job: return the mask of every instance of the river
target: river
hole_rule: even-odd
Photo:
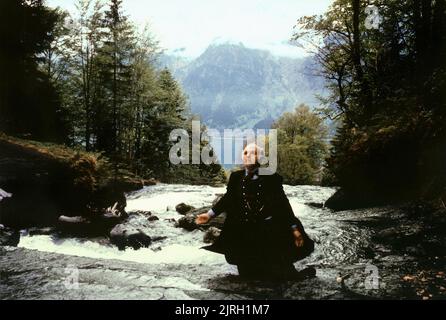
[[[225,192],[225,188],[201,186],[158,184],[127,195],[127,212],[150,211],[160,219],[149,223],[146,216],[138,214],[131,215],[128,222],[152,237],[160,237],[150,247],[137,250],[129,249],[121,251],[103,239],[60,238],[54,235],[44,235],[30,236],[24,229],[17,249],[10,249],[2,252],[10,263],[3,264],[3,276],[23,272],[23,267],[13,266],[14,259],[33,260],[37,258],[53,263],[54,272],[50,275],[36,266],[37,277],[46,283],[50,280],[52,292],[41,292],[42,288],[35,288],[29,292],[31,298],[57,298],[60,294],[73,299],[94,298],[151,298],[184,299],[218,298],[248,299],[252,298],[321,299],[417,298],[425,296],[431,298],[441,293],[444,279],[434,285],[436,289],[419,294],[423,288],[416,282],[419,272],[427,267],[432,274],[444,269],[444,256],[421,258],[415,249],[403,251],[395,249],[393,245],[376,239],[376,235],[399,222],[406,221],[406,212],[400,208],[386,207],[336,212],[310,205],[308,203],[324,203],[337,189],[315,186],[283,186],[295,213],[302,222],[311,238],[316,242],[315,252],[303,261],[296,263],[298,270],[310,265],[316,268],[318,277],[299,283],[280,284],[241,282],[237,275],[236,268],[226,263],[223,256],[199,248],[203,245],[203,231],[197,230],[191,232],[175,227],[175,220],[183,217],[175,211],[176,204],[185,203],[198,208],[210,205],[217,195]],[[69,265],[81,269],[88,281],[82,282],[84,290],[68,291],[59,288],[63,278],[63,268]],[[130,277],[128,282],[142,287],[138,294],[122,285],[110,295],[107,290],[122,282],[122,272]],[[12,281],[3,292],[7,298],[20,298],[12,283],[19,287],[24,279],[7,276]],[[105,273],[110,272],[110,279],[92,275],[95,271]],[[108,284],[103,287],[97,287],[98,282],[104,285],[104,281]],[[150,296],[145,289],[152,289]],[[154,277],[146,279],[148,273]],[[406,276],[413,277],[407,281]]]

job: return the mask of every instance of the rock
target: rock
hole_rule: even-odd
[[[184,215],[190,211],[194,209],[196,209],[192,206],[188,205],[184,203],[179,203],[175,208],[178,213],[182,215]]]
[[[199,226],[206,229],[210,227],[215,227],[219,229],[222,229],[226,218],[226,213],[223,213],[211,219],[208,224]],[[211,207],[204,207],[202,208],[196,209],[190,212],[191,215],[192,213],[195,217],[196,216],[200,214],[208,212]]]
[[[152,242],[153,244],[153,242],[162,241],[168,238],[169,237],[163,236],[156,236],[151,238]]]
[[[122,211],[118,209],[117,210],[118,204],[117,202],[113,207],[109,207],[104,214],[100,214],[98,218],[94,219],[95,224],[99,225],[97,227],[101,229],[108,229],[108,231],[118,224],[122,223],[127,217],[128,219],[128,215],[122,207]]]
[[[406,252],[411,255],[416,256],[427,256],[426,251],[422,246],[418,245],[416,246],[410,246],[406,248]]]
[[[149,216],[147,219],[147,220],[152,222],[153,221],[157,221],[160,219],[156,216]]]
[[[325,202],[324,206],[335,211],[340,211],[362,209],[375,207],[394,204],[400,203],[403,199],[398,200],[396,197],[392,198],[389,194],[383,194],[379,192],[363,189],[352,190],[350,189],[340,188]]]
[[[130,215],[136,215],[151,216],[153,213],[150,211],[138,210],[134,210],[136,211],[132,211],[127,214]]]
[[[188,214],[186,215],[178,220],[178,221],[175,225],[175,227],[182,228],[188,231],[192,231],[198,228],[197,224],[195,223],[196,215],[192,214]]]
[[[8,228],[2,225],[0,225],[0,246],[17,246],[20,240],[20,233],[19,231]]]
[[[116,188],[125,192],[130,192],[139,190],[143,188],[144,184],[142,180],[135,177],[125,176],[125,175],[118,181],[113,181],[113,186],[117,187]]]
[[[309,202],[304,204],[313,208],[323,208],[324,206],[324,204],[322,203]]]
[[[207,243],[212,243],[220,236],[221,230],[215,227],[210,227],[205,233],[203,239],[204,242]]]
[[[86,217],[82,216],[71,217],[65,216],[58,217],[57,230],[68,235],[89,236],[99,236],[108,235],[111,229],[128,218],[128,214],[125,211],[121,212],[117,209],[119,203],[115,203],[114,207],[109,207],[105,212],[101,213],[96,212],[91,214]]]
[[[149,179],[143,179],[143,185],[145,186],[149,186],[156,185],[157,183],[157,181],[153,178]]]
[[[50,235],[54,233],[55,233],[56,229],[51,227],[47,227],[45,228],[31,228],[28,230],[28,234],[31,236],[42,235]]]
[[[65,224],[71,225],[78,224],[89,224],[90,222],[90,221],[83,217],[79,216],[74,217],[60,216],[58,220],[60,223]]]
[[[63,216],[58,217],[57,230],[64,234],[69,235],[86,236],[90,236],[92,231],[92,225],[91,221],[85,218],[80,216],[73,217]]]
[[[354,191],[347,191],[343,189],[338,189],[325,203],[325,207],[326,207],[335,211],[340,211],[356,209],[365,208],[381,205],[382,202],[374,198],[369,194],[360,190]]]
[[[126,247],[130,247],[137,250],[143,247],[148,247],[152,242],[150,237],[140,230],[132,227],[126,226],[122,224],[118,224],[110,231],[110,237],[111,243],[115,244],[121,250],[125,250]]]
[[[330,209],[337,211],[345,210],[348,206],[348,201],[346,198],[345,192],[342,190],[338,190],[325,202],[325,206]]]
[[[123,222],[123,221],[127,218],[122,216],[118,216],[108,213],[106,213],[93,220],[93,227],[100,233],[106,232],[110,231],[113,227]]]
[[[123,180],[122,178],[120,182],[119,180],[119,187],[124,190],[126,190],[123,192],[129,192],[136,191],[141,189],[145,186],[149,186],[156,185],[157,181],[153,178],[149,179],[142,179],[137,177],[127,176],[123,176]]]
[[[93,200],[92,203],[93,208],[98,212],[114,213],[116,215],[127,216],[127,213],[125,212],[126,202],[126,198],[124,193],[132,191],[132,189],[121,183],[115,183],[111,181],[104,185],[92,195]],[[96,208],[100,208],[99,210]]]
[[[372,237],[374,241],[382,243],[392,243],[399,235],[398,229],[397,231],[396,228],[386,228],[388,229],[381,230],[376,232]]]
[[[215,227],[219,229],[222,229],[225,219],[225,214],[222,214],[210,220],[208,224],[198,226],[195,222],[196,216],[203,213],[207,212],[212,207],[205,207],[201,208],[195,209],[187,213],[184,217],[180,218],[176,224],[176,227],[182,228],[188,231],[192,231],[199,228],[202,229],[208,229],[211,227]]]

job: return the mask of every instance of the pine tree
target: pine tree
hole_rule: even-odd
[[[183,128],[185,119],[184,116],[187,109],[187,101],[178,84],[171,74],[169,70],[165,69],[159,73],[157,81],[157,90],[152,111],[145,116],[145,130],[144,153],[148,163],[148,166],[154,170],[156,175],[161,177],[167,174],[171,165],[169,159],[169,151],[173,143],[169,141],[169,137],[172,130],[176,129]]]
[[[105,13],[104,26],[106,29],[106,39],[100,53],[101,65],[101,75],[102,81],[105,85],[105,96],[102,102],[103,108],[97,116],[102,120],[102,124],[97,136],[98,144],[98,148],[108,152],[118,158],[122,157],[124,153],[123,138],[129,121],[131,121],[131,111],[129,106],[131,89],[132,69],[136,49],[135,36],[133,28],[128,19],[122,12],[122,0],[110,0],[109,7]]]
[[[91,151],[95,150],[95,142],[97,139],[95,136],[95,117],[98,112],[98,105],[102,92],[102,85],[100,77],[100,67],[98,55],[104,41],[104,36],[102,28],[103,14],[103,8],[100,1],[84,0],[78,0],[76,5],[78,12],[77,16],[71,20],[70,37],[66,49],[66,62],[69,66],[68,77],[65,87],[65,98],[64,100],[65,108],[70,110],[73,120],[73,142],[84,146],[87,151]]]
[[[41,140],[57,140],[59,133],[56,126],[57,112],[59,101],[57,93],[48,76],[39,68],[46,45],[53,40],[53,32],[59,16],[58,12],[49,9],[43,5],[43,1],[7,0],[0,2],[0,40],[2,44],[0,50],[0,130],[12,134],[30,137]]]

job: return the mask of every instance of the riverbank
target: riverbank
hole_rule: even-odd
[[[90,153],[58,145],[14,138],[0,133],[0,188],[12,196],[4,198],[0,201],[0,223],[10,227],[19,228],[34,226],[47,226],[56,224],[58,216],[91,216],[98,212],[102,212],[116,203],[119,211],[124,212],[126,201],[124,193],[140,189],[144,186],[156,183],[155,181],[142,179],[122,170],[115,171],[107,159],[100,154]]]

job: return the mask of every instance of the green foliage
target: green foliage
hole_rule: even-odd
[[[174,182],[190,184],[209,184],[211,185],[220,186],[226,182],[227,178],[223,167],[217,163],[205,164],[202,162],[199,164],[193,164],[192,153],[193,153],[192,146],[192,120],[198,120],[197,117],[192,115],[185,120],[187,124],[184,129],[188,132],[189,139],[188,143],[189,147],[189,164],[181,164],[173,166],[169,166],[169,168],[165,173],[164,179],[170,182]],[[215,156],[216,157],[212,148],[209,149],[209,143],[203,139],[200,143],[200,153],[203,148],[208,148],[211,157]],[[206,135],[207,128],[203,125],[201,125],[200,132],[200,136]],[[214,162],[216,162],[216,158],[214,158]],[[174,141],[171,142],[173,145]]]
[[[186,99],[177,83],[169,71],[165,69],[160,72],[156,79],[157,94],[153,102],[153,106],[151,111],[144,120],[146,124],[144,132],[146,138],[143,142],[143,152],[146,156],[145,161],[157,177],[162,177],[170,171],[169,151],[174,143],[168,140],[171,131],[178,128],[184,128],[186,124],[184,116],[186,109]]]
[[[59,109],[59,96],[47,75],[39,68],[45,48],[55,37],[52,31],[57,23],[59,13],[44,6],[42,1],[6,0],[0,2],[0,87],[0,130],[17,135],[34,137],[47,140],[58,140],[59,135],[57,113]]]
[[[65,146],[52,143],[34,141],[15,138],[4,134],[0,134],[0,140],[22,148],[28,152],[34,153],[47,158],[50,161],[57,163],[67,169],[68,169],[70,181],[66,184],[78,192],[90,194],[98,189],[98,183],[102,180],[107,180],[112,178],[112,172],[108,160],[99,153],[89,153],[82,150],[76,150]]]
[[[295,35],[296,39],[305,42],[316,37],[323,38],[323,44],[317,47],[316,55],[322,67],[322,74],[328,81],[331,94],[325,101],[325,112],[329,117],[339,119],[342,123],[333,142],[332,152],[328,162],[329,176],[334,176],[337,183],[350,193],[361,192],[372,198],[384,201],[421,197],[429,197],[443,193],[446,185],[445,162],[446,133],[444,129],[446,114],[446,6],[445,0],[376,1],[336,0],[324,15],[300,18],[299,24],[303,29]],[[382,18],[378,29],[367,29],[365,22],[367,17],[365,10],[368,4],[376,5]]]
[[[191,167],[186,170],[171,166],[169,159],[169,150],[173,143],[168,139],[172,129],[189,128],[186,120],[190,114],[187,100],[180,86],[168,70],[158,71],[154,65],[160,50],[148,29],[139,32],[122,10],[122,0],[76,0],[77,12],[73,14],[46,7],[42,1],[27,1],[7,0],[0,2],[0,39],[3,44],[0,50],[0,69],[2,77],[0,83],[0,130],[16,135],[21,135],[41,141],[55,141],[90,152],[102,153],[108,157],[115,176],[119,175],[124,168],[142,177],[152,177],[172,181],[181,175],[205,183],[215,183],[216,177],[220,176],[221,166]],[[77,164],[83,169],[88,162],[78,160]]]
[[[284,178],[285,183],[294,185],[297,184],[315,184],[320,182],[321,178],[321,172],[324,160],[327,155],[328,147],[326,143],[327,129],[322,120],[318,115],[310,111],[309,107],[305,105],[300,105],[293,113],[287,112],[273,124],[272,128],[278,130],[278,171]]]

